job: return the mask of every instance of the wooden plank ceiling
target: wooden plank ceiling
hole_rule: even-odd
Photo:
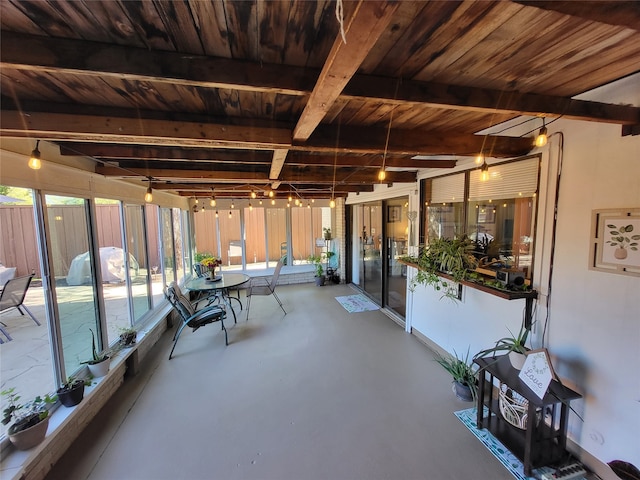
[[[96,173],[141,182],[151,181],[152,187],[190,196],[240,197],[274,188],[281,194],[293,193],[304,198],[325,198],[372,190],[382,163],[389,169],[384,183],[414,182],[418,168],[453,168],[458,158],[482,153],[495,157],[515,157],[530,152],[534,132],[543,122],[534,118],[530,135],[520,138],[476,133],[522,114],[554,119],[560,117],[633,126],[640,124],[640,107],[571,100],[572,96],[640,71],[640,3],[625,1],[566,2],[562,1],[343,1],[343,41],[334,0],[238,1],[77,1],[1,0],[1,136],[47,140],[58,144],[62,155],[86,156],[94,160]]]

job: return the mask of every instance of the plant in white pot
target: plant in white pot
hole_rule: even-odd
[[[504,337],[498,340],[493,347],[482,350],[474,355],[474,359],[489,356],[495,357],[497,353],[502,352],[509,355],[509,359],[513,367],[519,370],[522,368],[526,359],[526,352],[530,350],[526,345],[527,340],[531,330],[531,326],[527,326],[524,321],[517,335],[515,335],[509,330],[511,336]]]
[[[6,425],[13,421],[8,430],[9,439],[16,448],[20,450],[27,450],[37,445],[43,441],[46,435],[49,421],[49,414],[48,405],[55,403],[55,398],[46,395],[45,397],[37,396],[31,401],[24,404],[19,404],[20,396],[15,393],[15,388],[10,388],[0,393],[7,398],[7,406],[3,411],[2,425]]]
[[[435,359],[453,378],[454,385],[453,390],[457,398],[464,401],[475,401],[477,393],[477,371],[472,361],[469,361],[469,352],[468,350],[465,358],[459,357],[455,350],[453,355],[448,355],[444,356],[437,353]]]
[[[323,260],[322,256],[316,255],[311,255],[307,258],[309,262],[314,264],[316,282],[316,286],[323,286],[325,283],[324,269],[322,264]]]
[[[93,377],[102,377],[106,375],[109,369],[110,362],[110,358],[107,351],[100,352],[97,350],[96,343],[95,335],[92,329],[90,329],[92,337],[92,359],[81,363],[87,364],[90,372]]]

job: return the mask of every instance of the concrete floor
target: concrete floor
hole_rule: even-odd
[[[48,475],[47,479],[133,479],[138,480],[155,479],[434,479],[512,479],[509,473],[452,413],[473,405],[455,399],[448,374],[434,362],[430,350],[379,311],[348,314],[333,297],[357,293],[346,285],[317,286],[305,284],[277,288],[288,314],[284,316],[273,298],[254,297],[248,323],[243,311],[236,325],[229,329],[230,344],[226,347],[218,323],[182,335],[172,361],[167,360],[173,332],[167,332],[142,366],[142,372],[128,380]]]

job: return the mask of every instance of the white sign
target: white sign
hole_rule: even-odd
[[[552,373],[548,357],[545,350],[528,353],[523,367],[520,372],[519,377],[539,398],[543,398],[552,379]]]

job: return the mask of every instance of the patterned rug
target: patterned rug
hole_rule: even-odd
[[[350,313],[356,313],[360,312],[378,310],[379,306],[376,305],[368,299],[362,294],[358,294],[354,295],[334,297],[342,306],[346,310]]]
[[[478,438],[489,450],[509,471],[517,480],[535,480],[540,479],[542,474],[552,472],[553,468],[543,467],[533,470],[533,477],[525,476],[522,462],[486,429],[479,430],[476,426],[476,407],[459,411],[454,413],[476,438]],[[486,414],[486,406],[485,408],[485,416]]]

